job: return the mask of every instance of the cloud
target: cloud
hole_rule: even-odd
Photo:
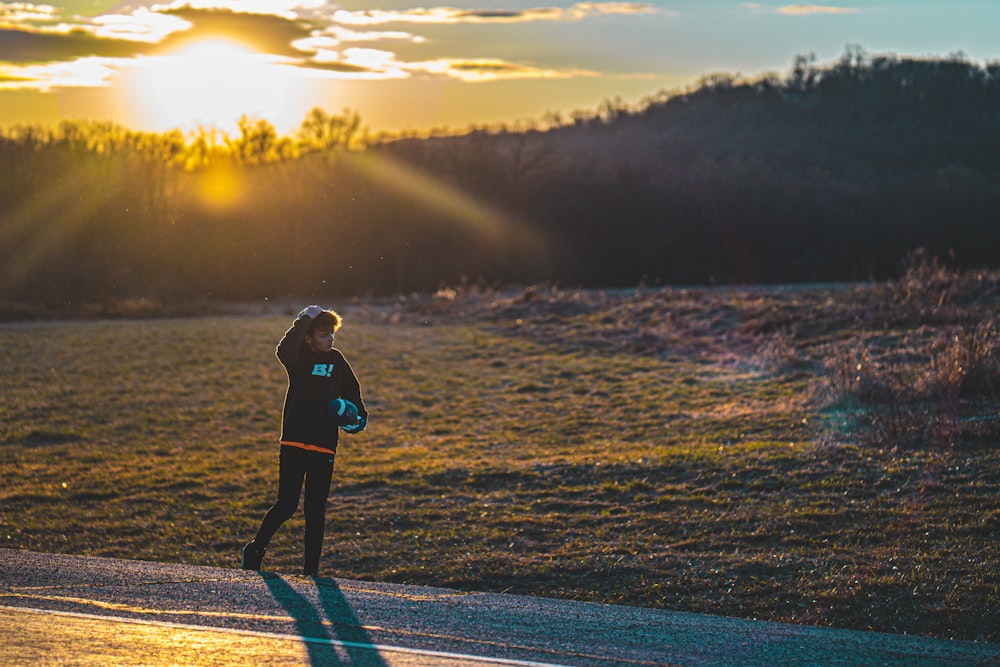
[[[130,40],[100,37],[90,29],[60,26],[49,30],[27,29],[14,29],[0,30],[0,62],[19,63],[66,61],[86,57],[131,57],[148,53],[150,46]]]
[[[407,32],[397,31],[370,31],[360,32],[339,26],[331,26],[320,31],[315,31],[309,36],[293,41],[292,45],[295,49],[307,53],[314,53],[321,49],[328,49],[333,48],[343,43],[350,43],[377,42],[391,40],[403,41],[415,43],[423,43],[427,41],[424,37]]]
[[[679,12],[662,10],[649,3],[623,2],[608,2],[600,3],[584,2],[575,4],[566,11],[570,17],[577,20],[593,16],[622,14],[627,15],[665,13],[676,16]]]
[[[126,65],[132,60],[89,57],[66,62],[60,62],[37,65],[15,66],[0,66],[0,89],[33,89],[45,92],[55,88],[78,87],[90,88],[107,86],[118,66]]]
[[[98,37],[144,42],[152,44],[161,42],[172,33],[181,32],[192,28],[192,23],[180,17],[150,11],[144,8],[140,8],[130,15],[116,14],[98,16],[93,19],[93,25],[89,29]]]
[[[804,15],[821,14],[840,14],[857,13],[859,10],[855,8],[832,6],[808,4],[795,4],[782,7],[777,10],[779,14],[800,16]]]
[[[573,68],[555,69],[514,62],[498,57],[466,58],[441,57],[415,62],[400,60],[396,53],[376,48],[359,48],[393,40],[412,43],[427,43],[425,38],[407,31],[370,29],[386,23],[442,24],[455,23],[508,23],[538,21],[578,21],[597,16],[662,12],[649,3],[625,2],[580,2],[564,8],[546,7],[517,10],[473,10],[444,7],[394,11],[332,11],[326,0],[180,0],[92,17],[62,18],[55,6],[27,3],[0,3],[0,89],[25,88],[44,90],[60,87],[102,87],[110,84],[116,72],[139,66],[144,59],[172,54],[205,39],[228,39],[275,58],[285,66],[296,68],[302,76],[377,80],[428,77],[448,78],[470,83],[517,79],[564,79],[599,76],[595,72]]]
[[[153,5],[152,10],[159,12],[165,12],[188,9],[211,11],[219,10],[242,14],[253,14],[277,16],[288,19],[300,18],[304,14],[310,14],[326,5],[326,0],[176,0],[170,4],[160,5]]]
[[[446,58],[413,62],[399,60],[395,53],[379,49],[349,48],[340,53],[331,49],[318,48],[312,58],[300,62],[299,67],[318,71],[331,78],[373,80],[400,79],[418,76],[461,80],[468,83],[518,79],[550,80],[600,76],[595,72],[576,69],[555,70],[512,62],[497,58],[468,59]],[[314,47],[318,47],[325,42],[317,40],[310,43]]]
[[[103,87],[109,85],[115,73],[138,64],[142,57],[168,54],[203,39],[227,38],[245,45],[260,53],[287,58],[286,62],[294,65],[302,62],[302,51],[292,45],[313,35],[315,24],[274,15],[237,13],[229,9],[164,8],[158,11],[142,7],[131,13],[105,14],[93,18],[75,17],[73,23],[62,22],[54,11],[40,5],[2,4],[0,20],[0,89],[33,89],[45,91],[68,87]]]
[[[313,34],[315,26],[307,22],[271,15],[238,13],[228,9],[197,9],[186,7],[157,12],[141,8],[130,14],[113,14],[78,20],[76,24],[61,23],[47,26],[25,25],[0,29],[0,62],[16,63],[66,61],[86,57],[134,57],[172,51],[203,38],[227,38],[247,45],[261,52],[287,56],[301,55],[291,44]]]
[[[443,58],[430,61],[409,63],[405,66],[408,71],[457,79],[469,83],[474,83],[503,80],[522,79],[564,79],[600,76],[595,72],[575,69],[559,70],[540,68],[506,61],[499,59],[457,59]]]
[[[129,14],[107,14],[92,18],[74,17],[69,21],[63,19],[54,6],[23,3],[0,4],[0,60],[19,62],[54,60],[66,60],[74,57],[142,55],[146,50],[134,43],[156,44],[171,33],[189,28],[190,24],[182,19],[140,8]]]
[[[54,7],[50,5],[43,5],[28,3],[0,3],[0,24],[8,25],[13,24],[45,22],[57,20],[58,16]]]
[[[649,3],[621,2],[607,2],[603,3],[583,2],[567,8],[552,7],[517,10],[470,10],[451,7],[419,8],[408,10],[366,10],[356,11],[338,10],[332,16],[333,21],[346,25],[377,25],[400,22],[405,23],[443,24],[466,23],[516,23],[536,21],[577,21],[596,16],[619,14],[641,14],[658,13],[662,11]]]
[[[271,14],[259,14],[235,12],[230,9],[197,9],[189,7],[164,10],[165,15],[177,17],[189,24],[189,28],[171,33],[158,44],[158,52],[168,52],[203,38],[227,38],[249,46],[262,53],[291,56],[298,55],[292,43],[313,36],[315,26],[309,22]]]
[[[320,52],[314,60],[310,62],[308,66],[316,65],[322,69],[344,75],[339,78],[367,79],[376,79],[380,80],[409,78],[409,76],[402,63],[396,59],[396,55],[391,52],[378,49],[356,48],[349,48],[339,55],[334,52]]]
[[[322,46],[334,46],[335,40],[324,41],[316,38],[307,44],[315,52],[310,58],[299,60],[295,65],[303,73],[321,78],[348,80],[386,80],[411,78],[412,74],[408,71],[406,63],[398,60],[395,53],[378,49],[352,47],[340,52]]]

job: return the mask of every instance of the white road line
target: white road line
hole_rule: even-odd
[[[480,662],[517,667],[569,667],[562,664],[480,656],[466,654],[419,649],[397,646],[351,642],[332,639],[226,628],[141,619],[26,607],[0,605],[0,610],[18,611],[91,620],[110,621],[205,632],[217,632],[279,640],[294,641],[347,648],[374,650],[448,659]]]

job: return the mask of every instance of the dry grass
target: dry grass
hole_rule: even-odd
[[[995,386],[997,289],[995,277],[949,276],[930,291],[894,285],[801,290],[665,290],[615,294],[536,288],[512,295],[465,289],[381,306],[353,306],[338,340],[362,378],[373,417],[367,433],[343,439],[329,509],[324,571],[337,576],[574,598],[785,621],[998,642],[1000,505]],[[0,328],[2,363],[0,541],[5,547],[230,566],[272,499],[278,470],[276,436],[284,379],[272,348],[288,321],[284,314],[178,319],[9,324]],[[265,565],[280,571],[299,571],[302,525],[298,516],[276,536]]]

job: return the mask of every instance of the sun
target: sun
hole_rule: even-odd
[[[138,101],[147,124],[161,130],[174,129],[191,130],[201,127],[214,127],[228,133],[235,132],[238,120],[242,115],[274,121],[281,117],[288,102],[291,68],[233,41],[220,38],[194,42],[177,51],[144,59],[139,75],[143,80],[137,91]]]

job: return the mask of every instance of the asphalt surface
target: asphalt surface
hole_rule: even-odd
[[[361,665],[367,667],[506,665],[609,665],[786,665],[965,666],[988,667],[1000,665],[999,645],[807,627],[666,611],[487,593],[465,593],[452,590],[159,563],[0,550],[0,665],[151,665]]]

